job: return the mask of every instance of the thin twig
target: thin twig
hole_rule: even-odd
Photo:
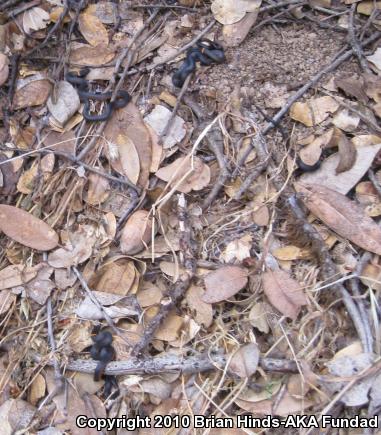
[[[366,60],[361,46],[356,36],[355,28],[354,23],[354,15],[356,8],[355,2],[351,7],[349,16],[348,29],[348,35],[349,41],[353,51],[357,58],[359,63],[362,70],[368,73],[371,73],[371,70]]]

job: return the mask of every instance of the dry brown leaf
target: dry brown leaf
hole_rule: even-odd
[[[80,264],[87,260],[90,256],[95,242],[95,235],[92,228],[88,226],[79,227],[79,228],[76,232],[70,233],[70,237],[66,242],[64,248],[60,248],[49,254],[48,259],[49,265],[56,268],[66,268]]]
[[[251,325],[256,328],[260,331],[266,334],[270,331],[269,324],[268,324],[266,311],[263,303],[255,303],[251,309],[248,317]]]
[[[375,6],[376,6],[376,9],[381,9],[381,1],[377,1],[375,2],[372,0],[365,0],[367,1],[362,1],[358,4],[357,8],[357,12],[366,15],[370,16],[372,12]]]
[[[19,399],[7,399],[0,407],[0,420],[1,430],[3,434],[11,435],[23,429],[27,430],[36,412],[36,408],[27,402],[23,400]]]
[[[366,56],[366,57],[368,61],[375,65],[378,70],[381,71],[381,48],[379,47],[378,47],[373,54],[374,55]]]
[[[70,63],[76,64],[82,66],[101,66],[113,60],[116,54],[115,48],[111,48],[106,46],[101,46],[93,47],[89,45],[84,45],[80,47],[70,51]]]
[[[357,100],[363,103],[367,103],[368,99],[366,94],[364,90],[364,81],[363,77],[357,78],[355,76],[347,78],[335,78],[334,82],[336,86],[344,91],[348,96],[353,97]]]
[[[16,207],[2,204],[0,204],[0,229],[9,237],[21,244],[40,251],[47,251],[52,249],[58,245],[58,235],[49,225],[25,211]]]
[[[154,335],[156,339],[165,341],[169,342],[173,342],[179,337],[183,323],[183,318],[179,316],[173,312],[168,315],[163,323],[157,330]]]
[[[250,250],[252,246],[252,237],[249,233],[239,238],[235,239],[228,243],[224,251],[221,256],[225,263],[228,263],[235,259],[241,261],[246,258],[250,257]]]
[[[239,21],[232,24],[228,24],[224,25],[222,31],[225,44],[229,47],[236,47],[241,44],[249,33],[251,29],[257,20],[259,10],[254,11],[246,13],[244,17]]]
[[[133,262],[126,259],[120,259],[120,260],[109,262],[104,265],[97,271],[96,275],[89,282],[90,287],[94,288],[98,291],[120,295],[127,295],[134,282],[137,271],[136,270]]]
[[[152,235],[152,218],[149,217],[150,213],[145,210],[138,210],[130,216],[122,230],[120,240],[120,246],[121,250],[124,254],[133,255],[143,250],[146,245],[150,242]]]
[[[177,190],[184,193],[188,193],[193,190],[201,190],[209,184],[211,175],[209,166],[207,165],[198,157],[193,157],[193,167],[191,156],[185,156],[177,159],[168,165],[159,169],[155,175],[160,179],[164,181],[169,182],[171,187],[176,186]],[[184,181],[178,182],[184,178]]]
[[[49,80],[38,78],[35,80],[29,78],[25,80],[25,85],[21,84],[16,91],[15,96],[13,102],[13,108],[16,110],[23,108],[35,106],[45,104],[51,92],[52,86]]]
[[[203,301],[203,296],[205,292],[203,288],[191,285],[186,294],[186,301],[190,309],[195,312],[195,319],[197,323],[208,327],[212,324],[213,320],[213,309],[211,305]]]
[[[152,158],[152,150],[150,134],[143,120],[139,110],[131,101],[126,107],[116,110],[111,118],[108,122],[104,132],[105,140],[105,144],[108,149],[108,157],[112,160],[111,155],[112,151],[110,148],[110,143],[112,149],[116,148],[118,154],[114,153],[114,157],[119,157],[119,152],[118,137],[129,138],[133,143],[136,149],[139,159],[140,170],[138,182],[138,186],[146,187],[148,181]],[[124,158],[127,158],[127,151],[123,150],[120,155]],[[133,171],[138,168],[132,168]]]
[[[115,145],[118,153],[118,157],[114,159],[111,159],[111,154],[109,151],[110,158],[110,162],[114,170],[115,170],[121,174],[126,175],[131,182],[135,184],[138,182],[140,171],[140,166],[139,155],[136,147],[133,141],[128,137],[124,135],[119,134],[116,139]]]
[[[356,161],[357,157],[357,150],[353,142],[349,141],[345,135],[342,135],[339,141],[338,146],[339,151],[338,151],[340,159],[339,163],[336,169],[336,174],[350,170],[354,165]]]
[[[304,103],[300,102],[296,102],[291,106],[290,113],[291,118],[300,122],[310,127],[319,124],[323,121],[328,117],[330,113],[334,113],[339,107],[339,103],[333,98],[329,96],[320,97],[308,100]]]
[[[17,296],[11,292],[11,290],[4,289],[6,290],[0,290],[0,315],[7,313],[16,300]]]
[[[161,291],[158,287],[147,281],[143,281],[136,295],[137,300],[141,307],[144,308],[160,303],[163,295]]]
[[[349,240],[365,250],[381,255],[381,230],[377,224],[369,217],[365,213],[358,204],[339,193],[323,186],[305,184],[297,182],[295,187],[302,195],[302,199],[307,208],[317,217],[331,229],[341,236]]]
[[[366,286],[378,291],[381,290],[381,267],[377,264],[367,263],[369,264],[366,264],[361,273],[361,277],[360,279],[362,283]]]
[[[5,54],[1,53],[0,54],[0,86],[4,85],[6,82],[8,78],[9,72],[9,62],[8,58]]]
[[[11,265],[6,267],[0,271],[0,289],[5,289],[23,285],[30,281],[37,276],[38,268],[34,267],[27,267],[21,264],[16,265]]]
[[[302,306],[307,304],[307,299],[299,283],[289,276],[287,272],[280,270],[275,271],[267,271],[262,274],[262,283],[264,291],[271,304],[286,316],[294,320],[296,319]]]
[[[311,253],[308,249],[304,249],[293,245],[290,245],[282,247],[272,250],[272,255],[279,260],[285,261],[289,261],[301,259],[306,259],[311,257]]]
[[[54,131],[50,131],[43,135],[43,142],[45,146],[61,152],[66,153],[70,155],[75,155],[76,138],[73,131],[68,131],[63,133],[59,133]]]
[[[83,36],[90,45],[95,46],[101,45],[104,47],[108,46],[109,40],[107,30],[98,17],[92,14],[86,13],[80,13],[78,20],[78,25],[79,29]]]
[[[36,163],[35,163],[26,171],[21,175],[17,183],[17,190],[22,193],[27,194],[25,195],[32,193],[34,189],[36,180],[38,175],[38,167]]]
[[[241,348],[236,351],[232,357],[228,366],[228,370],[241,378],[247,378],[251,376],[256,372],[259,361],[259,351],[258,347],[255,343],[251,343],[241,347]]]
[[[104,177],[95,173],[91,173],[88,177],[88,188],[87,195],[85,195],[84,200],[90,205],[98,205],[102,203],[106,200],[109,195],[110,185],[109,181]]]
[[[28,392],[28,400],[32,405],[36,405],[37,403],[41,398],[45,396],[46,386],[45,378],[40,374],[38,374],[34,379],[32,383]]]
[[[229,299],[245,287],[247,283],[248,279],[247,271],[241,267],[228,265],[222,267],[217,270],[210,273],[204,279],[206,291],[202,298],[203,301],[210,304],[220,302]]]
[[[305,399],[299,400],[294,398],[286,391],[278,402],[276,399],[272,400],[265,400],[257,402],[251,402],[239,399],[235,400],[236,405],[248,412],[252,413],[256,415],[274,415],[285,416],[298,413],[302,411],[304,412],[315,403],[310,400]],[[276,407],[274,407],[274,403],[276,403]]]
[[[48,23],[50,20],[50,15],[43,9],[39,7],[34,7],[24,12],[23,17],[23,26],[25,33],[29,34],[33,31],[40,30],[46,28]]]

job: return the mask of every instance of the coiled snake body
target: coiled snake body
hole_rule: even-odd
[[[122,90],[118,91],[116,98],[113,102],[106,103],[106,106],[101,114],[92,114],[90,108],[90,100],[103,101],[111,100],[112,92],[95,92],[89,91],[89,86],[88,81],[84,78],[89,72],[89,68],[82,68],[78,74],[71,72],[67,73],[65,77],[67,81],[73,85],[77,86],[78,93],[80,100],[84,103],[83,116],[86,120],[95,122],[100,121],[105,121],[109,119],[115,109],[125,107],[130,102],[131,98],[128,92]]]
[[[217,62],[219,64],[225,62],[225,56],[223,47],[216,42],[211,41],[207,39],[202,39],[197,42],[197,46],[188,49],[186,59],[178,70],[173,74],[172,79],[173,84],[177,87],[182,87],[188,75],[195,71],[197,61],[202,65],[207,66]]]

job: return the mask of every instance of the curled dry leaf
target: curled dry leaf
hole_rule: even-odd
[[[152,218],[149,217],[149,212],[145,210],[138,210],[130,216],[122,230],[120,240],[120,246],[121,250],[124,254],[133,255],[143,250],[152,238]]]
[[[7,81],[9,73],[9,62],[8,58],[5,54],[1,53],[0,54],[0,86],[2,86]]]
[[[80,264],[87,260],[90,256],[95,242],[95,237],[92,231],[91,227],[84,226],[79,228],[78,230],[70,235],[70,240],[67,240],[64,248],[60,248],[49,254],[48,259],[49,265],[56,268],[66,268]]]
[[[258,347],[255,343],[251,343],[243,346],[235,352],[230,361],[228,368],[229,371],[238,376],[242,378],[247,378],[251,376],[256,372],[259,361],[259,351]]]
[[[360,247],[368,251],[381,255],[381,229],[371,218],[367,216],[362,208],[358,204],[339,193],[323,186],[304,184],[299,182],[294,185],[298,192],[302,193],[302,199],[307,208],[318,218],[331,229],[341,236],[349,240]]]
[[[301,287],[297,281],[290,277],[288,273],[281,270],[275,271],[268,271],[262,274],[262,283],[264,291],[271,304],[286,316],[294,320],[296,319],[302,306],[307,304],[307,299]]]
[[[321,97],[308,100],[304,103],[300,102],[296,102],[291,106],[290,113],[291,118],[300,122],[310,127],[319,124],[323,121],[328,117],[330,113],[334,113],[339,107],[339,103],[333,98],[329,96],[325,96]]]
[[[201,159],[197,157],[191,158],[191,156],[185,156],[177,159],[173,162],[166,166],[161,168],[156,172],[156,176],[160,179],[169,183],[172,188],[176,186],[177,190],[184,193],[188,193],[193,190],[201,190],[209,184],[211,175],[209,166],[204,163]]]
[[[270,331],[269,325],[267,319],[267,313],[266,315],[265,305],[262,303],[256,303],[251,309],[249,313],[249,320],[251,325],[256,328],[260,331],[266,334]]]
[[[63,126],[74,114],[78,110],[80,106],[80,100],[76,90],[69,82],[64,81],[60,81],[57,88],[55,98],[54,100],[52,96],[48,99],[47,105],[49,110],[52,115],[59,124]]]
[[[58,235],[49,225],[25,211],[16,207],[2,204],[0,206],[0,228],[7,236],[21,244],[40,251],[47,251],[56,247],[58,243]]]
[[[338,145],[340,161],[336,169],[336,174],[350,170],[354,165],[356,161],[357,155],[357,151],[355,146],[353,142],[349,141],[345,135],[341,135]]]
[[[35,31],[40,30],[45,28],[50,20],[50,15],[43,9],[39,7],[34,7],[24,12],[23,17],[23,26],[25,33],[29,34],[31,31]]]
[[[36,405],[39,400],[43,397],[45,396],[46,386],[45,378],[40,374],[38,374],[34,379],[30,387],[28,394],[28,400],[32,405]]]
[[[78,23],[79,29],[83,36],[90,45],[95,46],[101,45],[106,46],[108,45],[109,41],[107,30],[98,17],[92,14],[86,13],[81,13],[78,19]]]
[[[204,281],[205,283],[206,291],[202,298],[203,301],[210,304],[220,302],[229,299],[245,287],[247,283],[248,279],[247,271],[241,267],[228,265],[222,267],[217,270],[210,273],[206,276]]]

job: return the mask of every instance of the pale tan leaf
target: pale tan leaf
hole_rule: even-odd
[[[270,330],[265,309],[263,304],[261,303],[258,303],[254,304],[249,313],[249,320],[251,325],[257,329],[265,334],[267,334]]]
[[[75,88],[68,82],[64,81],[60,81],[57,87],[55,99],[51,96],[47,103],[48,109],[59,125],[63,126],[75,113],[79,109],[80,105],[80,100],[77,92]]]
[[[30,281],[37,276],[38,268],[34,267],[27,267],[21,264],[16,265],[11,265],[6,267],[0,271],[0,289],[5,289],[18,286],[23,285]]]
[[[324,96],[322,97],[314,98],[306,101],[305,103],[299,102],[294,103],[291,107],[290,111],[290,115],[292,119],[299,121],[306,125],[310,127],[319,124],[327,118],[329,114],[335,112],[339,107],[339,103],[333,98],[329,96]]]
[[[158,328],[154,335],[155,339],[171,342],[175,341],[179,337],[183,323],[183,318],[179,316],[172,312],[166,318],[162,325]]]
[[[206,291],[202,298],[203,301],[210,304],[227,300],[233,296],[246,286],[248,279],[247,271],[241,267],[228,265],[222,267],[217,270],[210,273],[204,279]]]
[[[245,16],[246,12],[246,7],[245,3],[238,0],[213,0],[211,7],[212,12],[216,20],[222,24],[232,24],[237,22],[241,20]]]
[[[297,191],[303,194],[302,199],[308,209],[325,224],[331,229],[341,236],[349,240],[365,250],[381,255],[381,230],[377,224],[369,217],[365,213],[358,204],[341,194],[323,186],[305,184],[297,182],[296,187]]]
[[[368,56],[366,56],[367,60],[372,63],[377,67],[377,69],[381,71],[381,49],[379,46],[372,55]]]
[[[298,282],[291,278],[287,272],[280,270],[275,271],[267,271],[262,274],[262,282],[264,291],[271,304],[286,316],[294,320],[296,319],[302,306],[307,304],[307,299],[303,291]]]
[[[24,12],[23,17],[23,26],[24,30],[28,35],[31,31],[35,31],[40,30],[45,28],[50,20],[49,14],[43,9],[39,7],[34,7]]]
[[[0,204],[0,228],[6,235],[19,243],[34,249],[42,251],[47,251],[52,249],[58,245],[58,235],[49,225],[25,211],[16,207],[2,204]]]
[[[300,178],[301,181],[307,184],[318,184],[334,190],[343,194],[348,193],[358,182],[365,174],[368,170],[375,156],[381,148],[381,142],[374,145],[370,144],[362,144],[357,145],[352,138],[352,141],[356,146],[356,159],[351,169],[341,173],[336,174],[336,169],[340,161],[340,157],[338,153],[332,155],[323,161],[320,168],[316,171],[303,174]]]
[[[80,13],[78,20],[78,26],[80,31],[88,43],[93,46],[104,45],[102,46],[107,46],[109,42],[108,34],[106,28],[99,19],[99,18],[94,15],[87,13]]]
[[[20,177],[17,184],[17,190],[22,193],[27,194],[29,194],[33,192],[35,184],[38,174],[38,168],[37,164],[33,164],[32,167],[25,171]]]
[[[144,118],[145,122],[151,127],[156,134],[160,137],[164,131],[166,125],[171,117],[172,113],[169,109],[162,105],[156,105],[152,112]],[[180,142],[185,137],[186,131],[185,127],[185,123],[183,119],[176,115],[172,123],[171,129],[169,131],[163,139],[163,148],[165,149],[170,148]]]
[[[32,405],[36,405],[39,400],[43,397],[44,397],[46,389],[46,385],[45,378],[40,374],[38,374],[34,379],[30,387],[28,394],[28,400]]]
[[[16,300],[16,295],[11,292],[11,290],[6,289],[0,291],[0,315],[4,314],[4,313],[8,312],[8,311]],[[0,273],[1,275],[1,270]]]
[[[139,155],[136,147],[133,141],[128,137],[124,135],[119,134],[116,139],[116,145],[118,152],[118,159],[111,159],[111,164],[116,171],[127,176],[132,183],[137,184],[139,178],[140,170],[140,166]]]
[[[122,230],[120,240],[120,249],[124,254],[133,255],[143,250],[146,245],[150,242],[152,235],[152,218],[149,217],[149,212],[145,210],[138,210],[130,216]]]
[[[74,384],[77,390],[81,397],[85,394],[94,394],[101,389],[104,384],[104,380],[100,380],[99,382],[94,381],[94,377],[93,374],[83,373],[76,373],[73,379]]]
[[[188,193],[193,190],[201,190],[209,184],[211,175],[209,166],[204,163],[199,157],[194,157],[193,160],[188,155],[177,159],[168,165],[159,169],[155,175],[162,180],[170,183],[171,187],[176,187],[177,190],[184,193]]]
[[[221,256],[225,263],[229,263],[232,260],[237,259],[239,262],[250,256],[250,250],[252,246],[252,237],[249,233],[239,238],[233,240],[227,244],[225,250]]]
[[[80,47],[70,51],[70,63],[77,64],[83,66],[101,66],[113,60],[116,54],[115,48],[111,48],[107,46],[101,46],[93,47],[89,45],[84,45]]]
[[[1,53],[0,54],[0,86],[4,85],[6,82],[8,78],[9,72],[9,62],[8,58],[5,54]]]
[[[244,17],[239,21],[232,24],[224,24],[222,31],[224,42],[228,47],[236,47],[242,43],[245,39],[249,33],[251,29],[257,20],[259,10],[254,11],[246,13]]]
[[[236,351],[232,357],[228,366],[228,370],[234,374],[242,378],[247,378],[251,376],[256,372],[259,360],[259,351],[258,347],[255,343],[251,343],[241,347],[241,348]]]

